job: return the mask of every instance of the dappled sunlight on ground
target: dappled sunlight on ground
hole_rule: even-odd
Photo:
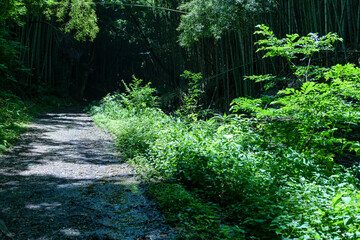
[[[15,239],[154,239],[173,239],[174,233],[163,222],[163,218],[156,211],[152,202],[143,195],[143,189],[129,165],[122,162],[120,157],[113,153],[111,137],[92,124],[91,117],[73,108],[71,112],[65,111],[43,115],[32,124],[29,132],[23,135],[19,144],[0,159],[0,219],[3,219]]]

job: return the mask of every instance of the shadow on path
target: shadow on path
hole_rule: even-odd
[[[45,114],[34,121],[27,133],[23,135],[18,145],[12,149],[4,156],[0,157],[0,219],[4,220],[14,239],[146,239],[173,239],[174,233],[163,224],[163,219],[156,211],[153,204],[145,197],[135,175],[127,164],[121,162],[119,157],[113,154],[112,142],[111,137],[94,125],[91,119],[87,114],[81,113],[77,107],[56,112]]]

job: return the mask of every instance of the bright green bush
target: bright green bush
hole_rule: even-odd
[[[276,161],[281,160],[279,165],[271,166],[270,169],[280,169],[289,164],[289,159],[295,159],[294,153],[288,152],[291,148],[297,151],[296,155],[303,156],[300,164],[293,165],[285,171],[278,171],[285,181],[281,182],[281,192],[272,195],[277,197],[282,201],[271,201],[267,212],[277,210],[269,225],[279,236],[300,239],[358,239],[359,219],[357,201],[359,192],[357,188],[358,182],[352,174],[343,172],[334,164],[334,160],[344,154],[351,155],[355,163],[359,145],[359,135],[349,133],[358,128],[360,118],[359,99],[359,74],[360,69],[351,64],[337,65],[330,68],[325,68],[311,65],[311,59],[314,53],[324,50],[330,50],[339,38],[333,33],[319,38],[315,33],[301,38],[297,34],[289,35],[283,39],[279,39],[265,26],[259,26],[258,34],[264,35],[265,39],[257,41],[260,46],[259,50],[267,51],[264,57],[282,56],[288,60],[290,68],[294,70],[294,78],[285,79],[297,87],[281,90],[273,97],[265,96],[258,99],[237,98],[232,102],[232,110],[247,115],[253,127],[273,154],[279,150],[287,155],[277,155]],[[266,75],[264,76],[251,76],[249,79],[271,83],[280,77]],[[266,88],[274,86],[270,84]]]
[[[337,65],[322,72],[322,82],[316,82],[316,77],[310,81],[312,74],[303,79],[299,87],[283,89],[277,96],[251,100],[243,98],[233,101],[233,110],[240,111],[245,115],[218,116],[206,121],[182,121],[183,118],[173,118],[159,110],[136,100],[136,107],[131,101],[125,105],[121,100],[142,91],[142,87],[132,89],[124,95],[115,94],[107,96],[98,107],[93,108],[94,118],[105,126],[114,134],[117,145],[143,173],[150,180],[155,180],[149,193],[158,201],[169,221],[177,226],[182,234],[181,239],[358,239],[360,225],[359,182],[355,175],[360,172],[360,168],[351,170],[337,165],[332,160],[334,155],[346,151],[350,153],[357,151],[358,142],[346,138],[346,134],[358,125],[358,113],[357,68],[352,65]]]
[[[344,154],[352,155],[353,160],[358,151],[360,135],[351,131],[356,131],[360,122],[360,110],[359,106],[360,88],[359,75],[360,69],[352,64],[338,65],[328,68],[310,65],[313,54],[323,50],[331,50],[335,41],[340,40],[335,33],[320,37],[315,34],[310,34],[301,38],[297,34],[289,35],[283,39],[279,39],[265,26],[259,26],[257,33],[265,36],[266,38],[258,41],[259,49],[267,52],[264,57],[282,56],[286,58],[294,75],[285,79],[289,82],[298,82],[296,88],[289,87],[279,91],[276,95],[271,97],[267,96],[257,99],[237,98],[232,103],[232,111],[245,113],[257,119],[257,128],[269,145],[280,144],[317,157],[331,169],[334,160]],[[263,76],[251,76],[250,79],[270,82],[275,81],[279,78],[268,75]],[[301,62],[295,65],[296,60]]]
[[[153,195],[160,203],[165,210],[171,222],[188,222],[183,228],[188,239],[198,239],[209,234],[219,233],[215,239],[241,239],[244,235],[267,239],[286,237],[302,238],[306,236],[312,239],[319,235],[331,238],[340,234],[350,234],[358,225],[356,199],[348,203],[349,211],[334,207],[335,198],[345,193],[352,196],[358,194],[355,185],[357,181],[351,174],[342,172],[340,168],[335,167],[331,173],[315,160],[289,148],[272,149],[265,145],[261,136],[254,132],[247,121],[236,118],[228,118],[225,123],[215,119],[207,122],[200,121],[192,124],[185,124],[169,117],[159,111],[144,111],[131,116],[127,109],[122,109],[124,119],[107,121],[107,126],[115,135],[118,143],[128,156],[134,157],[138,164],[145,164],[153,177],[167,181],[180,183],[187,188],[176,185],[170,188],[156,184],[160,188]],[[191,220],[195,214],[202,214],[204,219],[222,216],[208,226],[201,221]],[[192,204],[191,211],[179,214],[178,210],[190,206],[182,201],[196,201],[195,208]],[[202,210],[202,203],[206,207],[210,201],[214,212]],[[328,220],[327,216],[338,217],[338,222]],[[341,222],[352,216],[352,221],[346,220],[347,227]],[[342,206],[347,202],[338,202]]]
[[[155,156],[156,166],[164,171],[174,179],[201,195],[205,199],[209,199],[222,207],[226,217],[241,228],[254,235],[261,238],[276,238],[278,233],[281,236],[294,236],[301,237],[304,233],[301,225],[295,227],[291,225],[293,221],[305,222],[314,229],[306,234],[313,239],[321,229],[327,225],[322,219],[307,222],[309,218],[319,217],[313,212],[324,209],[330,214],[337,215],[332,206],[332,199],[342,192],[344,183],[355,192],[355,188],[352,184],[357,182],[350,174],[343,174],[340,169],[335,169],[332,174],[324,167],[317,164],[316,160],[308,158],[291,149],[269,150],[261,145],[261,139],[236,121],[235,123],[213,128],[214,123],[204,123],[188,132],[179,133],[173,138],[165,137],[170,140],[164,152],[158,145],[150,150]],[[339,233],[325,232],[323,236],[334,237]],[[353,227],[360,223],[358,221]]]
[[[152,94],[156,93],[155,92],[155,89],[150,87],[151,83],[150,82],[143,86],[141,86],[141,84],[143,80],[139,79],[137,79],[134,75],[133,78],[133,82],[129,84],[129,86],[126,85],[124,81],[123,82],[124,85],[126,90],[126,94],[120,94],[121,99],[120,101],[126,108],[131,109],[135,109],[154,108],[158,106],[158,98]]]
[[[144,109],[140,111],[133,112],[132,110],[123,109],[118,112],[119,116],[115,119],[108,118],[108,115],[104,114],[95,115],[94,120],[98,123],[103,125],[113,133],[115,137],[116,143],[120,151],[130,158],[137,156],[137,155],[146,153],[151,145],[158,139],[161,129],[165,127],[170,118],[157,109]],[[111,104],[107,103],[106,105],[110,106]],[[119,118],[121,115],[124,118]]]
[[[177,115],[190,121],[195,121],[197,120],[199,116],[198,116],[201,111],[200,100],[201,96],[204,94],[204,90],[201,89],[200,82],[202,79],[202,75],[203,74],[199,73],[196,74],[189,71],[185,71],[184,70],[184,74],[180,75],[190,82],[188,82],[188,88],[187,92],[182,94],[182,104],[177,111],[176,110]]]

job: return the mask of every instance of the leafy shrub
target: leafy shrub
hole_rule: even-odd
[[[111,131],[115,136],[116,143],[118,147],[127,157],[131,158],[137,156],[135,155],[143,154],[147,151],[150,145],[159,138],[160,131],[166,124],[170,118],[164,114],[159,110],[155,109],[151,109],[143,110],[141,114],[135,114],[130,110],[126,110],[122,109],[120,116],[121,115],[126,117],[122,119],[116,119],[108,120],[106,116],[99,114],[93,119],[98,123],[103,125]]]
[[[199,73],[196,74],[189,71],[184,71],[184,74],[180,75],[189,81],[187,93],[183,93],[182,100],[182,104],[179,108],[176,113],[181,117],[185,118],[189,120],[197,120],[202,111],[201,110],[200,99],[203,94],[204,94],[204,90],[201,89],[200,82],[202,79],[202,75],[203,74]]]
[[[141,84],[143,80],[139,79],[137,79],[134,75],[133,78],[133,82],[129,84],[129,86],[128,87],[124,81],[123,82],[127,93],[121,94],[120,93],[121,101],[120,101],[126,108],[131,109],[153,108],[158,106],[158,99],[157,97],[152,94],[154,94],[156,90],[155,89],[150,87],[150,82],[145,85],[146,86],[141,86]]]
[[[159,111],[145,111],[132,116],[128,109],[122,109],[122,119],[108,121],[108,127],[118,140],[116,144],[122,144],[122,149],[139,164],[145,164],[152,177],[178,183],[179,184],[153,184],[152,194],[160,203],[171,222],[181,222],[185,224],[177,227],[183,230],[184,239],[240,239],[251,236],[264,239],[284,237],[300,237],[307,236],[311,239],[317,236],[326,236],[331,238],[337,235],[351,232],[357,225],[355,197],[349,205],[349,211],[343,211],[333,205],[337,196],[355,196],[357,180],[350,174],[342,172],[341,168],[336,167],[330,172],[316,161],[290,148],[282,148],[274,149],[264,144],[262,136],[253,131],[251,121],[232,117],[189,123],[184,123],[171,118]],[[346,221],[348,227],[344,227],[342,222],[337,223],[326,220],[324,216],[338,217],[339,221]],[[346,220],[346,216],[353,216],[353,221]],[[328,229],[341,229],[333,232]],[[179,183],[186,187],[189,191],[185,190]],[[340,206],[347,202],[339,202]],[[150,128],[144,129],[144,124]],[[319,215],[320,210],[325,213]]]
[[[99,106],[92,107],[91,111],[96,122],[104,126],[114,133],[119,149],[128,157],[132,158],[140,154],[144,154],[149,147],[150,144],[158,138],[158,130],[170,119],[160,110],[155,108],[158,104],[156,96],[152,96],[156,89],[151,88],[149,83],[144,86],[141,86],[142,80],[135,77],[133,77],[133,82],[128,86],[124,83],[126,89],[126,93],[121,93],[108,94],[101,102]]]
[[[107,118],[112,119],[117,119],[122,117],[121,113],[123,112],[122,110],[124,109],[120,101],[120,99],[119,94],[115,92],[115,93],[111,94],[107,94],[99,103],[94,102],[92,106],[88,109],[91,114],[96,115],[98,114]]]
[[[174,139],[170,139],[172,146],[167,146],[167,150],[162,152],[163,156],[157,153],[156,165],[163,165],[168,159],[173,167],[172,177],[199,194],[205,199],[209,199],[225,209],[226,217],[248,232],[257,233],[259,237],[275,238],[275,223],[277,219],[286,216],[293,220],[299,213],[297,203],[301,200],[291,197],[296,194],[300,195],[309,186],[315,185],[318,190],[328,185],[325,179],[331,174],[323,167],[317,166],[316,162],[303,156],[299,153],[290,149],[280,149],[276,151],[269,151],[261,147],[255,134],[248,131],[240,124],[236,122],[225,126],[221,126],[212,131],[213,126],[204,127],[204,122],[198,130],[194,129],[188,133],[184,132],[184,136],[179,135]],[[318,196],[319,192],[313,192],[313,198],[315,207],[326,199],[329,206],[332,202],[323,196],[316,200],[315,196]],[[342,184],[344,177],[335,184]],[[317,176],[323,176],[323,183]],[[288,213],[283,214],[284,207]],[[301,179],[302,183],[298,183]]]
[[[184,239],[358,239],[360,222],[359,181],[354,174],[359,175],[360,168],[346,169],[334,163],[333,159],[336,154],[355,154],[359,145],[357,136],[349,135],[358,125],[359,111],[359,69],[353,65],[337,65],[327,69],[310,66],[307,60],[306,66],[308,70],[302,73],[298,87],[282,89],[276,96],[265,96],[259,99],[239,98],[233,101],[232,110],[244,115],[217,116],[206,121],[182,121],[168,116],[157,108],[140,108],[130,104],[125,106],[120,95],[108,95],[95,112],[94,118],[105,125],[115,136],[117,144],[126,155],[132,158],[132,162],[140,166],[149,179],[156,180],[150,191],[172,223],[181,222],[177,225]],[[335,34],[317,38],[313,34],[298,41],[296,35],[289,36],[289,40],[284,39],[278,42],[273,35],[270,40],[279,43],[272,49],[269,44],[268,49],[276,53],[287,54],[284,48],[294,46],[297,54],[286,56],[292,61],[300,54],[306,55],[309,60],[317,47],[329,49],[336,38]],[[259,78],[265,81],[277,79],[268,77]],[[190,96],[188,106],[192,105],[193,101]],[[296,48],[306,48],[309,44],[310,50]],[[294,69],[294,73],[302,70]],[[185,112],[192,108],[184,108]]]
[[[332,48],[335,41],[340,39],[334,34],[330,34],[320,37],[314,34],[299,38],[297,34],[289,35],[283,39],[277,39],[271,31],[265,26],[259,26],[260,30],[254,33],[265,35],[266,39],[256,42],[262,46],[258,49],[266,51],[265,57],[284,56],[294,71],[294,76],[300,83],[298,88],[287,88],[278,92],[273,98],[265,97],[258,99],[237,98],[232,103],[232,111],[246,113],[256,118],[258,122],[257,126],[269,144],[278,143],[316,156],[331,167],[335,156],[339,156],[345,153],[353,154],[359,150],[358,142],[348,137],[350,132],[360,123],[359,94],[359,75],[360,69],[351,64],[337,65],[330,68],[324,68],[310,65],[312,55],[321,50],[328,50]],[[308,60],[305,66],[299,66],[292,62],[300,56]],[[267,74],[266,76],[253,76],[249,78],[262,81],[271,79]]]

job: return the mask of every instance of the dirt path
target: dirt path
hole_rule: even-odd
[[[111,137],[96,126],[88,115],[83,113],[77,108],[73,108],[54,113],[49,113],[37,119],[30,127],[30,131],[22,136],[21,142],[5,156],[0,156],[0,219],[4,220],[13,238],[18,240],[27,239],[122,239],[173,239],[174,234],[163,222],[163,218],[155,211],[153,203],[144,197],[142,188],[130,167],[125,163],[121,163],[120,158],[113,154]],[[8,238],[0,234],[0,239]]]

